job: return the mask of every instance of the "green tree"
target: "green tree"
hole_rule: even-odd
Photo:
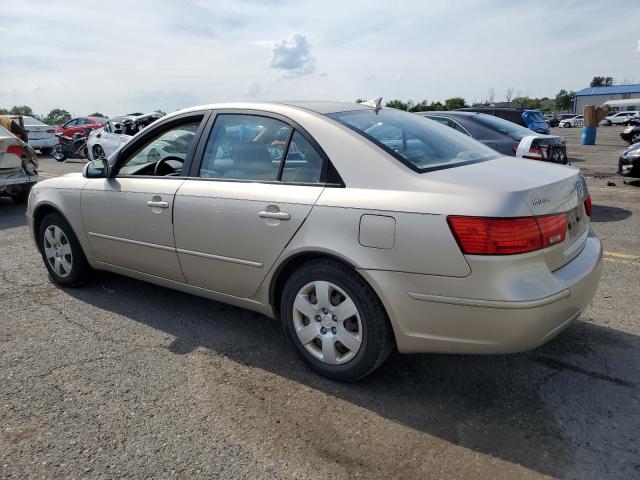
[[[48,115],[43,120],[43,122],[52,125],[56,125],[64,123],[72,118],[70,113],[63,109],[59,109],[57,108],[50,111]]]
[[[459,108],[463,108],[466,106],[466,102],[464,98],[460,97],[451,97],[453,98],[446,99],[444,105],[446,110],[453,110]]]
[[[0,115],[7,115],[9,114],[9,110],[4,108],[0,108]]]
[[[572,106],[575,96],[575,92],[562,89],[555,97],[555,105],[557,109],[562,111],[567,110]]]
[[[106,115],[103,114],[98,112],[95,112],[91,114],[90,113],[89,117],[101,117],[106,118]]]
[[[29,106],[23,105],[21,106],[13,106],[9,113],[11,115],[19,115],[30,116],[34,116],[33,110]]]
[[[596,87],[611,86],[613,83],[613,78],[611,77],[598,76],[594,76],[590,84],[590,87]]]
[[[400,100],[396,99],[386,102],[385,106],[388,107],[397,109],[407,111],[409,107],[408,104]]]

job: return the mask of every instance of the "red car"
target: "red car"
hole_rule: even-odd
[[[95,130],[103,127],[107,121],[107,118],[97,117],[78,117],[68,121],[61,126],[56,128],[54,132],[56,134],[63,134],[66,136],[71,137],[76,133],[85,133],[87,129]]]

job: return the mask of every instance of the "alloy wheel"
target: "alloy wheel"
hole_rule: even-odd
[[[343,364],[354,358],[362,346],[363,328],[361,318],[355,303],[346,292],[333,283],[325,281],[314,281],[303,286],[296,296],[293,307],[293,320],[296,333],[300,341],[306,350],[322,362],[332,365]]]
[[[632,144],[639,143],[640,143],[640,133],[636,133],[631,136]]]
[[[64,278],[70,275],[73,265],[73,259],[70,242],[64,232],[56,225],[51,225],[45,229],[43,244],[46,258],[51,268],[59,277]]]

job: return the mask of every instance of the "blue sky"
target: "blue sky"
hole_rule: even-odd
[[[98,110],[108,115],[156,109],[173,110],[190,105],[223,101],[291,99],[353,99],[363,97],[440,100],[453,96],[463,96],[468,102],[484,100],[492,87],[498,102],[509,88],[528,96],[553,96],[561,89],[583,89],[594,75],[613,76],[616,81],[640,82],[640,2],[566,1],[523,2],[502,0],[482,1],[320,1],[316,2],[273,0],[200,1],[190,0],[28,1],[0,0],[0,41],[3,47],[0,57],[0,107],[26,103],[42,114],[57,106],[79,115]]]

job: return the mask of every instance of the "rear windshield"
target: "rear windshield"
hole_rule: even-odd
[[[420,173],[438,169],[454,167],[478,162],[499,157],[498,153],[464,134],[436,122],[429,122],[414,114],[386,108],[378,111],[370,110],[363,110],[333,113],[327,116],[350,128],[392,155],[409,167]]]
[[[478,115],[471,116],[470,119],[490,128],[498,131],[515,139],[520,139],[526,136],[535,134],[530,130],[517,124],[501,118],[483,114],[476,114]]]

